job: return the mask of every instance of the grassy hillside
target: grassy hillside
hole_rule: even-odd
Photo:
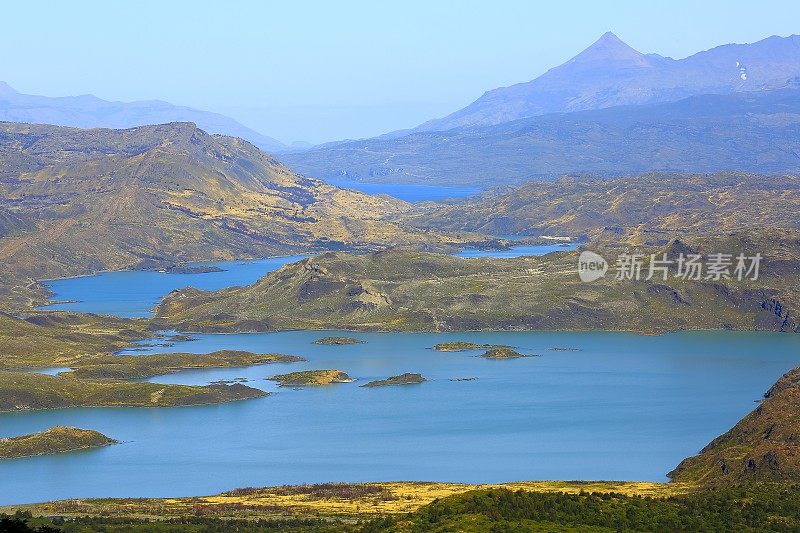
[[[68,377],[59,377],[18,372],[0,372],[0,411],[13,411],[78,407],[167,407],[219,403],[267,396],[265,392],[241,384],[198,386],[166,385],[142,382],[80,380]]]
[[[26,457],[58,453],[105,446],[118,443],[117,441],[95,431],[71,427],[56,426],[43,432],[13,437],[0,438],[0,459]]]
[[[797,330],[800,298],[796,285],[800,256],[800,241],[795,237],[778,235],[757,237],[750,235],[670,243],[667,247],[636,249],[636,253],[676,256],[678,252],[694,251],[708,255],[717,252],[754,254],[756,250],[764,254],[759,281],[709,280],[694,281],[675,278],[673,269],[668,280],[616,281],[613,274],[592,283],[582,283],[577,276],[578,251],[512,259],[467,259],[419,252],[391,251],[359,256],[331,253],[292,264],[262,278],[254,285],[211,292],[186,289],[169,294],[156,309],[156,324],[191,331],[254,331],[301,328],[335,329],[426,330],[519,329],[577,330],[599,329],[656,332],[683,329],[736,329]],[[613,261],[619,250],[596,249]]]
[[[445,243],[449,239],[433,232],[406,229],[386,219],[408,208],[403,202],[342,189],[294,174],[267,155],[243,140],[208,134],[186,122],[119,130],[96,129],[86,130],[54,126],[0,123],[0,259],[6,267],[0,275],[1,296],[13,295],[17,303],[29,280],[162,263],[266,256],[301,250],[352,249],[376,249],[391,245]]]
[[[587,236],[595,240],[632,238],[635,243],[658,243],[680,235],[709,235],[762,228],[800,229],[797,210],[800,205],[800,179],[796,176],[767,176],[739,173],[722,173],[713,175],[685,175],[649,174],[608,180],[564,178],[554,182],[532,182],[503,193],[481,197],[468,202],[412,214],[409,219],[412,224],[427,228],[436,227],[449,232],[478,231],[492,234],[552,235]]]
[[[153,335],[145,321],[84,314],[62,313],[37,313],[24,319],[0,312],[0,370],[9,370],[32,367],[60,367],[69,366],[79,360],[101,354],[108,354],[127,346],[133,341],[143,339]]]
[[[797,140],[800,133],[800,88],[775,91],[697,96],[666,104],[608,108],[603,110],[551,114],[490,126],[477,126],[411,134],[397,138],[379,138],[333,143],[295,154],[283,154],[280,159],[295,171],[326,179],[342,178],[368,182],[438,184],[494,187],[501,185],[520,184],[529,179],[553,178],[568,174],[619,176],[652,171],[689,172],[743,171],[767,173],[792,173],[800,171]]]
[[[175,372],[183,369],[241,367],[261,364],[288,363],[303,360],[296,356],[276,354],[260,354],[231,350],[223,350],[206,354],[172,353],[148,356],[120,356],[111,354],[137,340],[154,335],[146,321],[81,314],[61,313],[39,314],[23,319],[0,313],[0,410],[44,409],[83,406],[172,406],[223,402],[264,396],[265,392],[239,384],[198,387],[163,385],[130,381]],[[42,367],[68,367],[73,369],[56,377],[32,373],[32,369]]]
[[[794,369],[783,376],[765,395],[759,406],[739,422],[729,431],[713,440],[696,456],[685,459],[670,475],[674,481],[722,485],[759,481],[784,481],[800,479],[800,445],[797,438],[800,433],[800,369]]]

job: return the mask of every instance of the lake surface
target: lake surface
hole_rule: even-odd
[[[459,257],[466,258],[512,258],[524,256],[539,256],[558,251],[567,251],[577,249],[579,244],[575,243],[568,244],[546,245],[525,245],[513,246],[505,250],[493,250],[467,249],[455,254]]]
[[[100,273],[95,275],[51,280],[43,282],[54,294],[51,299],[62,302],[41,307],[42,309],[97,313],[132,318],[150,316],[152,308],[170,291],[189,286],[204,290],[218,290],[226,287],[250,285],[266,274],[286,264],[301,260],[307,256],[285,256],[248,261],[228,261],[192,263],[197,266],[216,266],[224,271],[187,274],[176,274],[153,271],[117,271]]]
[[[100,449],[52,456],[0,461],[0,505],[79,497],[153,497],[210,494],[238,487],[340,481],[416,480],[478,482],[549,479],[665,480],[665,473],[733,425],[783,372],[799,365],[800,335],[746,332],[686,332],[655,337],[613,332],[554,333],[548,332],[367,333],[292,331],[260,334],[200,335],[167,348],[142,344],[126,352],[143,356],[160,351],[203,353],[225,348],[301,355],[308,361],[233,369],[186,371],[150,380],[159,383],[204,384],[220,380],[238,380],[273,393],[265,398],[220,405],[176,408],[90,408],[0,414],[0,437],[36,432],[60,424],[98,430],[123,443]],[[82,310],[144,317],[162,294],[188,284],[204,288],[249,283],[295,257],[259,261],[225,263],[226,272],[184,275],[149,272],[123,272],[48,282],[59,298],[79,299]],[[302,369],[340,369],[358,381],[317,388],[279,388],[266,377]],[[460,340],[509,345],[535,357],[496,361],[479,358],[480,351],[443,353],[430,349],[435,343]],[[419,385],[362,389],[361,384],[405,372],[421,372],[429,381]],[[365,343],[351,346],[317,346],[312,340],[331,333],[355,336]]]
[[[798,364],[799,337],[786,334],[723,332],[694,332],[653,337],[622,333],[354,333],[366,343],[352,346],[316,346],[311,341],[326,333],[298,331],[261,334],[203,335],[170,349],[201,353],[226,347],[306,356],[307,362],[222,370],[186,371],[152,380],[161,383],[201,384],[222,379],[246,378],[248,385],[276,392],[266,398],[221,405],[158,409],[128,408],[82,409],[0,414],[0,435],[9,436],[44,430],[57,424],[95,429],[124,442],[119,445],[90,451],[0,462],[0,504],[95,496],[172,496],[209,494],[237,487],[339,481],[420,480],[483,482],[547,479],[665,480],[665,473],[735,423],[782,373]],[[305,389],[278,388],[265,378],[278,373],[312,368],[342,369],[358,380],[352,383]],[[451,340],[509,344],[539,356],[499,362],[476,357],[480,352],[441,353],[430,349],[435,343]],[[404,372],[421,372],[429,381],[420,385],[362,389],[359,384]],[[580,351],[554,351],[549,348],[572,348]]]
[[[409,202],[435,201],[464,198],[480,193],[481,189],[473,187],[443,186],[409,184],[405,183],[368,183],[344,180],[330,180],[325,180],[335,186],[356,190],[370,194],[385,194]]]

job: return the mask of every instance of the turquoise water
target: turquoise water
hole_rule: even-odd
[[[222,379],[247,378],[248,385],[276,392],[265,398],[223,405],[160,409],[82,409],[0,414],[1,437],[40,431],[57,424],[96,429],[124,443],[102,449],[54,456],[0,461],[0,504],[89,496],[173,496],[207,494],[238,487],[337,481],[418,480],[481,482],[544,479],[664,480],[667,471],[735,423],[780,374],[797,365],[800,337],[786,334],[719,332],[680,333],[654,337],[622,333],[565,333],[527,332],[430,334],[394,333],[354,333],[367,343],[353,346],[316,346],[310,342],[324,333],[299,331],[263,334],[199,335],[197,340],[176,345],[172,350],[202,352],[223,348],[284,352],[306,356],[307,362],[222,370],[188,371],[152,380],[162,383],[206,383]],[[333,368],[347,371],[357,382],[318,388],[278,389],[264,378],[278,373],[310,368]],[[478,352],[440,353],[429,348],[447,339],[509,344],[542,356],[496,362],[475,356]],[[430,381],[406,387],[360,388],[359,384],[404,372],[421,372]],[[552,347],[574,348],[580,351],[552,351]]]
[[[217,266],[224,271],[189,274],[175,274],[153,271],[121,271],[105,272],[94,275],[44,281],[45,285],[54,293],[52,300],[63,302],[42,307],[43,309],[98,313],[132,318],[150,316],[152,308],[171,290],[190,286],[205,290],[216,290],[232,286],[242,286],[251,284],[267,273],[277,269],[286,264],[300,260],[307,256],[285,256],[246,261],[231,261],[192,263],[196,265]]]
[[[91,496],[146,497],[209,494],[238,487],[340,481],[417,480],[479,482],[548,479],[665,480],[665,473],[755,407],[754,401],[784,372],[799,365],[800,339],[797,335],[742,332],[688,332],[655,337],[611,332],[556,333],[550,332],[364,333],[294,331],[260,334],[201,335],[168,348],[142,345],[126,352],[145,355],[163,350],[202,353],[225,348],[301,355],[309,361],[234,369],[186,371],[152,379],[156,383],[204,384],[220,380],[240,380],[274,394],[265,398],[220,405],[177,408],[95,408],[0,414],[0,438],[39,431],[58,424],[92,428],[124,442],[112,447],[53,456],[0,461],[0,505]],[[81,300],[78,309],[143,317],[165,292],[186,285],[210,288],[249,283],[295,257],[260,261],[223,263],[226,272],[187,275],[146,272],[123,272],[48,282],[59,298]],[[291,370],[340,368],[358,380],[353,383],[306,389],[277,388],[267,377]],[[456,340],[508,344],[533,357],[498,362],[477,357],[481,352],[440,353],[430,349],[435,343]],[[429,381],[420,385],[366,389],[358,385],[404,372],[421,372]],[[352,346],[317,346],[313,339],[336,333],[358,337],[366,343]]]
[[[464,258],[512,258],[524,256],[539,256],[558,251],[567,251],[576,249],[579,245],[575,243],[570,244],[548,245],[526,245],[512,246],[505,250],[491,250],[469,249],[463,250],[455,255]]]

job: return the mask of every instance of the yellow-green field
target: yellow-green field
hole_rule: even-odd
[[[532,481],[500,484],[484,484],[480,485],[453,483],[399,482],[355,484],[336,483],[316,485],[287,486],[253,489],[240,489],[212,496],[156,499],[95,499],[69,500],[31,505],[0,508],[0,512],[12,512],[21,509],[38,515],[126,517],[135,518],[166,518],[186,516],[199,516],[227,518],[278,516],[309,517],[358,517],[410,513],[435,500],[477,489],[503,488],[536,492],[557,492],[573,494],[584,492],[623,494],[629,496],[646,496],[658,498],[686,494],[695,487],[690,484],[639,482],[599,482]]]

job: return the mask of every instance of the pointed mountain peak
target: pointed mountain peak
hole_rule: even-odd
[[[9,96],[19,94],[12,87],[5,82],[1,81],[0,82],[0,96]]]
[[[599,43],[617,43],[626,46],[624,42],[614,33],[610,31],[607,31],[596,41],[595,46]]]
[[[590,46],[573,58],[572,62],[614,61],[628,62],[632,62],[636,64],[647,65],[647,60],[645,56],[625,43],[614,33],[609,31],[605,33],[596,41]]]

